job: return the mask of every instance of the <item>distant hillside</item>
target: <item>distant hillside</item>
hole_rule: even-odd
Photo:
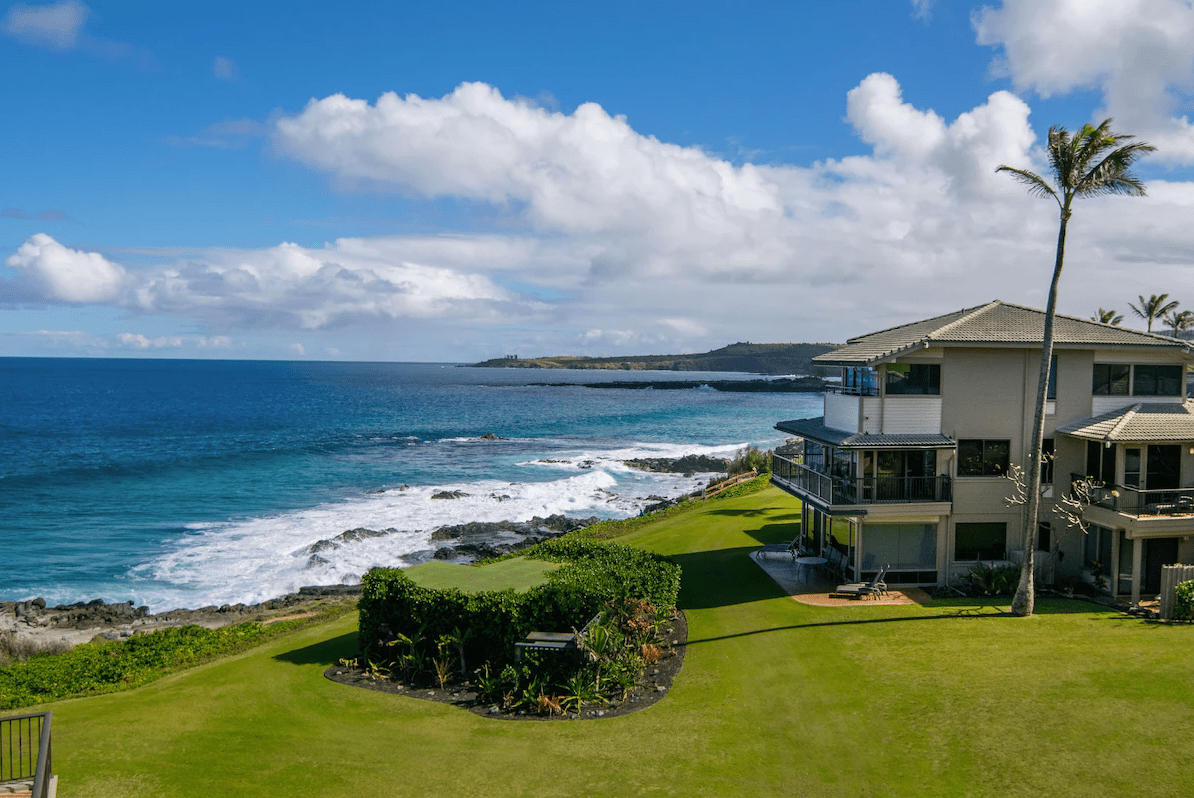
[[[813,365],[811,361],[813,357],[836,348],[841,345],[824,343],[756,344],[747,342],[732,344],[723,348],[700,354],[634,356],[599,358],[565,356],[532,358],[511,357],[491,359],[474,365],[478,367],[567,369],[604,369],[747,372],[767,374],[796,374],[813,375],[826,373],[825,369]]]

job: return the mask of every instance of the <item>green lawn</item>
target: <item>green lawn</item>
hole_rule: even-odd
[[[1015,619],[977,601],[915,606],[812,608],[783,595],[746,555],[758,543],[790,539],[798,515],[795,500],[770,488],[755,495],[703,504],[648,525],[624,540],[676,557],[685,570],[680,603],[690,618],[690,644],[684,669],[667,699],[645,711],[618,719],[526,724],[491,720],[445,706],[334,684],[320,676],[327,665],[355,653],[355,615],[305,629],[255,651],[173,675],[131,692],[56,703],[54,709],[54,760],[63,796],[480,796],[521,795],[784,796],[1182,796],[1194,793],[1194,627],[1150,624],[1078,602],[1044,600],[1033,619]],[[979,608],[975,616],[958,616],[961,607]]]
[[[435,589],[456,588],[466,593],[513,588],[522,591],[546,582],[548,572],[560,567],[560,563],[526,559],[519,557],[479,566],[472,566],[432,561],[408,568],[405,572],[413,581],[424,587]]]

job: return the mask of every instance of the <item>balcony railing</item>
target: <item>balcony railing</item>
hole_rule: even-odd
[[[867,477],[843,478],[821,473],[779,455],[773,455],[772,462],[773,478],[796,490],[818,498],[829,504],[849,505],[894,503],[952,502],[952,484],[949,476],[905,477]]]
[[[1091,486],[1090,491],[1091,504],[1118,512],[1133,516],[1177,516],[1194,514],[1194,488],[1165,489],[1157,490],[1141,490],[1133,487],[1115,486]],[[1084,476],[1077,474],[1071,474],[1071,482],[1079,482],[1085,480]]]
[[[19,790],[31,782],[26,793],[36,798],[46,798],[52,791],[51,721],[52,711],[0,718],[0,783]]]

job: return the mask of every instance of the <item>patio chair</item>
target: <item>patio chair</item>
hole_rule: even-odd
[[[830,595],[847,595],[858,598],[871,596],[877,599],[887,592],[887,586],[883,580],[887,569],[885,568],[879,570],[870,582],[861,582],[839,585],[835,589]]]

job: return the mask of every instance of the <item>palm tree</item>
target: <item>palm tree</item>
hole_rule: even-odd
[[[1142,294],[1138,297],[1140,305],[1129,303],[1129,306],[1137,316],[1147,321],[1147,331],[1151,333],[1151,327],[1154,320],[1163,317],[1177,308],[1180,303],[1176,301],[1165,303],[1169,295],[1165,293],[1160,295],[1151,295],[1147,300]]]
[[[1116,326],[1120,325],[1124,317],[1115,310],[1106,310],[1100,307],[1095,315],[1091,316],[1092,321]]]
[[[1188,311],[1172,311],[1166,314],[1163,319],[1172,330],[1174,338],[1179,338],[1181,333],[1194,327],[1194,312]]]
[[[1019,584],[1012,605],[1012,613],[1021,616],[1031,616],[1034,606],[1034,554],[1037,540],[1043,432],[1048,380],[1053,352],[1053,335],[1058,287],[1063,265],[1066,233],[1074,199],[1103,195],[1144,196],[1145,185],[1132,173],[1130,167],[1137,158],[1156,149],[1147,143],[1128,141],[1134,136],[1110,132],[1111,119],[1107,119],[1096,127],[1088,124],[1071,137],[1066,129],[1055,125],[1049,129],[1047,148],[1052,184],[1033,172],[1004,165],[998,167],[996,172],[1007,172],[1026,186],[1030,194],[1054,199],[1059,206],[1060,218],[1055,261],[1044,320],[1043,341],[1031,443],[1028,453],[1027,473],[1028,499],[1024,521],[1024,555]]]

